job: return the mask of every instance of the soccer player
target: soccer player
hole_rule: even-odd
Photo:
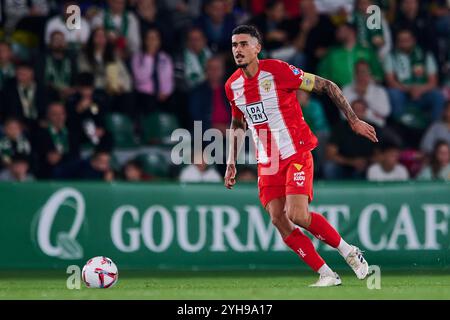
[[[286,243],[310,268],[319,273],[319,280],[311,286],[324,287],[340,285],[341,281],[337,273],[332,271],[315,249],[312,242],[297,226],[301,226],[319,239],[339,251],[360,280],[368,275],[368,264],[358,247],[348,244],[321,214],[309,211],[308,204],[313,200],[313,160],[311,152],[317,145],[318,141],[304,120],[300,106],[296,97],[296,90],[303,90],[327,95],[345,115],[354,132],[367,138],[374,142],[378,142],[374,128],[357,117],[337,85],[330,81],[303,71],[282,61],[273,59],[259,60],[257,56],[261,49],[261,36],[254,26],[241,25],[234,29],[232,35],[232,52],[238,68],[225,83],[226,94],[232,109],[232,120],[230,130],[229,154],[224,181],[226,187],[231,190],[236,182],[236,159],[240,146],[245,138],[244,130],[247,124],[252,133],[255,144],[258,163],[258,185],[260,202],[270,215],[272,223],[277,229]]]

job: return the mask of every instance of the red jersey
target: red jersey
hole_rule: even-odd
[[[279,155],[280,159],[285,159],[297,153],[309,152],[317,146],[318,141],[305,121],[296,94],[303,80],[304,72],[296,67],[279,60],[268,59],[259,61],[259,70],[253,78],[247,78],[241,69],[236,70],[225,84],[226,95],[231,105],[233,117],[244,117],[252,134],[257,152],[258,163],[268,163],[272,156]]]

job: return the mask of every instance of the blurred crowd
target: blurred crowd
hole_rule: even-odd
[[[298,96],[305,118],[321,143],[314,152],[316,177],[320,179],[365,179],[373,181],[428,180],[450,180],[450,0],[206,0],[108,0],[104,1],[0,0],[0,181],[24,181],[36,179],[67,179],[147,181],[167,180],[219,182],[225,167],[205,164],[174,166],[170,160],[170,133],[177,127],[193,131],[193,121],[202,121],[202,131],[213,127],[224,132],[230,123],[230,109],[224,93],[224,82],[235,69],[230,47],[231,32],[235,26],[245,23],[255,25],[263,35],[264,43],[260,58],[282,59],[306,71],[330,79],[340,86],[358,116],[375,126],[381,143],[375,144],[353,134],[343,116],[329,99],[299,91]],[[254,165],[238,166],[239,180],[255,181],[256,173]],[[81,19],[76,18],[77,11],[72,5],[80,7]]]

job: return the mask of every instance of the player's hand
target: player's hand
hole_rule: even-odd
[[[236,182],[235,178],[237,170],[235,164],[228,164],[226,170],[224,178],[224,184],[226,188],[231,189],[232,189]]]
[[[357,134],[365,137],[373,142],[378,142],[378,141],[374,127],[364,121],[363,121],[359,119],[358,120],[352,123],[350,123],[350,125],[353,131]]]

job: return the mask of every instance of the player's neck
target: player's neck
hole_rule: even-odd
[[[259,67],[259,60],[257,59],[251,63],[246,67],[242,69],[243,72],[246,78],[252,78],[258,73]]]

